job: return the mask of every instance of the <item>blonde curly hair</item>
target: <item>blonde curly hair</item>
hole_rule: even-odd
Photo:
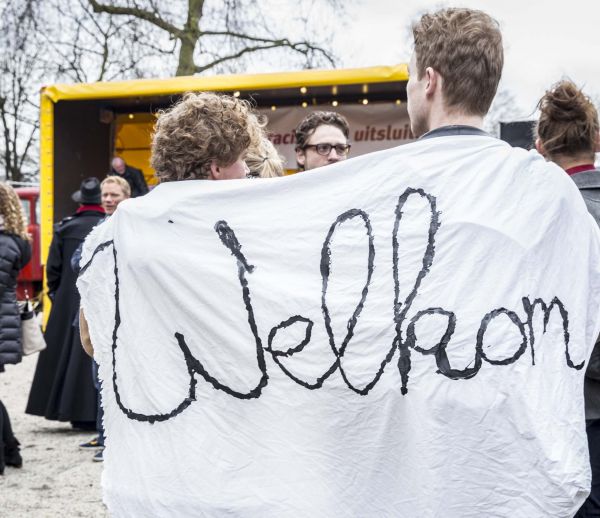
[[[261,138],[263,133],[261,121],[251,111],[249,103],[229,96],[206,92],[185,94],[182,99],[169,109],[159,113],[152,141],[152,151],[151,164],[161,181],[175,181],[195,179],[208,179],[210,171],[210,165],[213,160],[222,168],[234,163],[250,146],[255,141]]]
[[[26,220],[20,200],[14,189],[8,184],[4,182],[0,182],[0,215],[3,222],[3,228],[4,232],[16,235],[26,240],[30,239],[27,229]]]
[[[264,178],[278,177],[284,175],[284,159],[277,151],[272,143],[267,137],[262,137],[258,143],[253,145],[248,149],[245,159],[252,176]]]

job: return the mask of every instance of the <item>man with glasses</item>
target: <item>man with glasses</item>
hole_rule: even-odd
[[[349,134],[349,126],[347,120],[341,115],[335,112],[325,111],[314,111],[304,118],[295,130],[296,146],[296,158],[299,171],[309,170],[335,163],[346,159],[351,146],[348,142]]]

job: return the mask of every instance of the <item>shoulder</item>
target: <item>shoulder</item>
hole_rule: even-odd
[[[88,224],[89,220],[93,220],[96,221],[104,219],[107,215],[105,213],[98,210],[84,210],[76,214],[74,218],[70,224],[73,225],[84,225]]]
[[[55,227],[60,227],[74,220],[76,216],[77,215],[72,215],[65,217],[55,224]]]
[[[72,222],[67,226],[69,235],[74,236],[85,237],[91,230],[93,228],[103,221],[106,216],[104,213],[97,211],[90,210],[88,211],[84,211],[79,213],[73,222]]]
[[[575,185],[578,189],[585,204],[589,212],[594,218],[596,222],[600,225],[600,170],[593,170],[584,172],[578,173],[570,177]]]
[[[75,219],[75,215],[71,215],[66,217],[65,217],[58,222],[53,225],[54,232],[59,232],[66,226]]]
[[[12,261],[22,255],[22,250],[27,246],[26,241],[18,236],[11,234],[0,232],[0,257],[7,259]]]
[[[0,242],[5,246],[15,247],[18,248],[27,242],[24,239],[17,235],[0,231]]]
[[[86,237],[81,251],[82,259],[81,264],[85,264],[90,259],[97,247],[104,246],[107,242],[111,242],[113,238],[113,225],[118,215],[113,215],[112,217],[106,218],[93,228]]]
[[[600,170],[595,170],[587,171],[576,174],[570,177],[580,190],[592,190],[596,189],[600,190]]]
[[[12,240],[15,242],[18,247],[18,248],[23,249],[27,248],[29,245],[29,241],[28,241],[20,236],[15,235],[11,235]]]
[[[22,239],[15,235],[9,234],[2,231],[0,231],[0,243],[4,249],[4,247],[16,247],[18,246],[16,240],[20,239]]]
[[[83,211],[64,219],[55,226],[55,235],[59,240],[73,238],[81,239],[106,215],[98,211]]]
[[[143,177],[143,174],[141,170],[137,168],[131,166],[127,166],[128,171],[133,175],[135,176],[139,176]]]
[[[19,250],[19,255],[23,263],[23,264],[29,261],[31,257],[32,249],[30,241],[26,240],[19,236],[14,236],[17,245]]]

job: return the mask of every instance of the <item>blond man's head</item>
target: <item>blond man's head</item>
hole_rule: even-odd
[[[131,189],[129,183],[124,178],[117,176],[109,176],[101,182],[101,203],[107,215],[112,215],[123,200],[130,198],[131,194]]]

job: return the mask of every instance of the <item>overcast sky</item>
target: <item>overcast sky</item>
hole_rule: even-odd
[[[589,94],[600,100],[600,3],[596,0],[481,0],[463,1],[459,3],[428,0],[353,0],[357,3],[351,10],[346,30],[337,32],[335,38],[335,50],[342,60],[342,67],[349,67],[392,64],[405,61],[410,55],[408,28],[411,20],[421,12],[447,6],[476,8],[484,10],[500,22],[505,45],[505,64],[502,86],[513,92],[523,117],[533,113],[537,101],[551,84],[564,76],[570,77]]]

